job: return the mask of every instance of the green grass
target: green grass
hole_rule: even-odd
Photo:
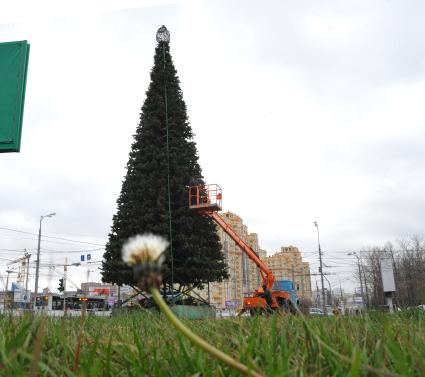
[[[282,316],[184,321],[193,331],[217,347],[266,376],[363,376],[386,375],[425,376],[425,313],[413,311],[391,315],[378,313],[362,317],[333,317],[329,318],[309,317],[304,321],[300,316]],[[237,376],[238,374],[206,355],[176,333],[163,317],[144,312],[112,318],[93,317],[64,319],[0,316],[0,376],[203,376]]]

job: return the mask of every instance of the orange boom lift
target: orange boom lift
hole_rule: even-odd
[[[284,291],[273,291],[273,287],[275,279],[272,273],[258,256],[256,252],[245,242],[237,234],[223,219],[217,212],[222,209],[222,189],[216,184],[189,186],[189,207],[197,211],[200,215],[212,218],[233,240],[259,268],[262,279],[261,287],[255,291],[251,297],[245,297],[242,311],[238,314],[248,311],[253,315],[257,313],[265,313],[274,310],[279,310],[296,312],[296,305],[291,302],[291,297],[290,292]]]

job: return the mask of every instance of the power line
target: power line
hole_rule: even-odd
[[[49,236],[43,235],[42,238],[46,238],[60,240],[76,243],[86,244],[91,245],[100,246],[104,246],[104,244],[101,244],[89,242],[75,240],[59,237]],[[5,230],[19,233],[33,235],[38,236],[38,234],[30,232],[24,231],[19,230],[5,227],[0,227],[0,230]]]
[[[38,239],[39,238],[22,237],[6,236],[2,234],[0,234],[1,239],[2,238],[18,240],[24,240],[37,241]],[[42,235],[43,242],[46,243],[50,243],[64,245],[69,245],[77,241],[67,242],[54,241],[52,240],[44,239],[44,236]],[[101,245],[95,244],[93,245],[98,246],[103,246]]]
[[[15,259],[3,258],[5,257],[0,257],[1,260],[13,261]]]
[[[103,262],[102,260],[98,260],[96,261],[91,261],[83,263],[77,262],[75,264],[71,263],[67,265],[69,266],[76,267],[87,267],[90,265],[95,264],[99,264]],[[46,268],[50,267],[61,266],[65,265],[62,263],[40,263],[40,267]],[[31,261],[30,264],[30,268],[35,268],[34,264],[35,262],[36,261]]]
[[[42,248],[43,253],[84,253],[97,251],[104,250],[104,248],[100,248],[83,250],[60,250],[44,249]]]
[[[19,249],[14,249],[0,248],[0,251],[9,251],[24,252],[25,250],[25,248]]]

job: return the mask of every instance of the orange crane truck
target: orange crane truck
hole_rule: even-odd
[[[262,280],[261,287],[253,292],[252,296],[244,298],[243,307],[239,315],[246,311],[250,312],[251,315],[267,313],[277,310],[288,312],[295,313],[297,309],[296,303],[292,302],[291,296],[291,292],[287,291],[273,290],[275,279],[272,272],[267,267],[254,250],[244,241],[239,236],[223,219],[218,213],[222,208],[222,189],[216,184],[211,184],[207,185],[199,185],[189,187],[189,207],[197,211],[200,215],[212,218],[233,240],[256,265],[259,268]]]

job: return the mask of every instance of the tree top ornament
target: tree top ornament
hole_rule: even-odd
[[[156,38],[157,42],[164,42],[168,43],[170,40],[170,34],[166,27],[163,24],[158,30],[156,34]]]

